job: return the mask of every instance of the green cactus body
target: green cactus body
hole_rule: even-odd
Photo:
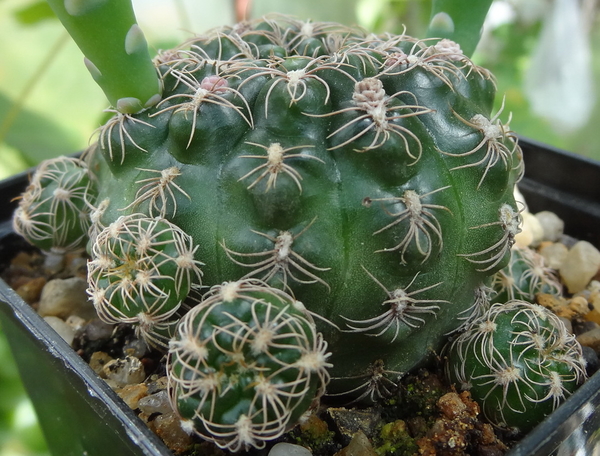
[[[301,416],[324,391],[328,378],[326,345],[303,306],[289,295],[255,280],[226,283],[212,288],[203,301],[183,317],[170,344],[168,363],[170,393],[173,406],[182,417],[183,427],[234,452],[251,447],[264,447],[265,441],[275,439],[298,422]]]
[[[409,370],[442,344],[444,336],[462,324],[483,280],[505,265],[520,220],[511,191],[522,171],[521,154],[513,136],[496,116],[490,117],[495,89],[491,76],[468,60],[452,42],[444,41],[432,46],[406,36],[376,36],[343,26],[273,18],[222,29],[193,39],[183,48],[162,53],[155,59],[164,87],[162,102],[138,114],[118,114],[103,127],[90,162],[102,183],[95,220],[96,232],[128,212],[166,218],[192,237],[207,286],[252,277],[291,294],[319,318],[317,323],[332,351],[332,393],[350,391],[361,397],[373,390],[372,367],[384,359],[383,376],[393,377]]]
[[[194,256],[195,250],[190,236],[168,221],[158,218],[149,218],[139,213],[120,217],[97,235],[92,247],[93,260],[88,263],[88,292],[99,315],[105,321],[111,323],[130,323],[135,325],[140,335],[151,345],[165,348],[173,331],[181,304],[187,297],[193,284],[198,284],[202,275]]]
[[[455,339],[448,347],[446,367],[448,378],[460,388],[469,390],[473,398],[481,404],[484,415],[496,426],[515,428],[523,432],[529,431],[568,397],[585,378],[585,362],[582,357],[581,348],[557,316],[541,306],[523,301],[515,300],[507,303],[496,303],[491,306],[487,314],[473,322],[469,328]]]
[[[34,173],[29,186],[19,202],[19,206],[15,213],[13,220],[14,230],[43,251],[60,254],[85,248],[88,238],[88,230],[90,226],[90,218],[91,204],[95,203],[96,195],[96,185],[86,163],[78,159],[66,157],[60,157],[43,162]]]
[[[534,303],[538,293],[546,293],[560,295],[562,291],[562,287],[554,271],[544,265],[544,258],[532,249],[512,246],[509,263],[502,269],[494,274],[492,282],[493,294],[491,302],[505,302],[514,299],[518,299]]]

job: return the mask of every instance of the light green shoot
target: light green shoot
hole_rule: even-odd
[[[104,92],[113,107],[123,113],[135,113],[160,102],[162,89],[158,75],[151,59],[143,32],[137,24],[132,5],[130,0],[48,0],[49,4],[65,27],[85,56],[85,63],[92,76]]]

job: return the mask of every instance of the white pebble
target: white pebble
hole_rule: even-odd
[[[561,243],[554,243],[545,246],[539,250],[540,255],[544,258],[544,262],[546,266],[556,270],[560,269],[568,254],[569,249],[565,245]]]
[[[564,232],[564,221],[558,217],[555,213],[548,211],[543,211],[535,214],[535,216],[539,222],[543,230],[543,240],[548,241],[555,242],[560,239]]]
[[[145,380],[145,371],[143,365],[139,359],[131,356],[126,356],[125,358],[110,360],[103,368],[103,373],[106,377],[107,383],[113,388],[119,388],[127,385],[140,383]]]
[[[287,443],[279,443],[272,447],[267,456],[312,456],[312,452],[306,448],[298,445]]]
[[[86,291],[87,283],[83,278],[74,277],[67,279],[57,279],[51,280],[46,284],[42,290],[39,303],[38,312],[42,317],[49,316],[55,316],[65,319],[74,314],[86,318],[94,315],[93,307],[89,301]]]
[[[521,232],[515,236],[515,241],[518,246],[524,248],[530,246],[535,247],[541,242],[544,236],[544,231],[537,218],[531,213],[524,211],[521,215],[522,219]]]
[[[560,269],[560,274],[563,281],[568,289],[569,293],[576,293],[585,289],[590,281],[597,273],[600,267],[600,252],[590,243],[586,241],[579,241],[570,249]]]
[[[168,395],[166,390],[162,390],[157,393],[141,398],[138,402],[138,408],[144,413],[149,416],[155,413],[159,413],[164,414],[169,413],[173,411],[170,403]]]
[[[513,195],[515,199],[515,201],[517,205],[521,210],[522,208],[524,212],[529,210],[526,202],[524,197],[520,191],[517,186],[515,186],[513,191]]]
[[[58,334],[71,346],[75,336],[76,330],[71,326],[61,319],[55,316],[45,316],[44,319]]]
[[[66,319],[66,323],[70,326],[76,331],[80,330],[81,329],[85,326],[86,322],[86,320],[76,315],[71,315]]]

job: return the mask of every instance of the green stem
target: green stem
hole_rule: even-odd
[[[130,0],[47,0],[50,5],[86,58],[85,62],[93,77],[103,90],[112,106],[123,113],[133,113],[155,104],[160,100],[161,93],[160,80],[149,54],[148,47],[142,31],[137,24],[132,5]]]
[[[475,50],[479,41],[484,21],[491,4],[493,0],[433,0],[432,12],[429,27],[427,33],[427,38],[447,38],[452,40],[459,44],[464,54],[470,57]]]

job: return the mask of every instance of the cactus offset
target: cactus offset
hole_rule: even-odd
[[[253,279],[213,287],[205,299],[182,318],[170,347],[168,367],[172,405],[183,417],[183,427],[234,452],[251,447],[263,447],[266,440],[275,439],[295,424],[315,399],[321,396],[328,381],[326,344],[316,330],[314,323],[301,304],[285,293],[274,289]]]
[[[151,345],[166,348],[174,329],[182,302],[188,295],[193,284],[199,284],[201,275],[198,263],[194,258],[195,249],[191,237],[176,226],[163,219],[146,217],[140,214],[134,214],[127,216],[122,216],[98,234],[92,245],[92,260],[88,264],[89,294],[100,318],[109,323],[134,323],[139,334]]]
[[[479,402],[486,417],[497,426],[514,428],[526,433],[565,400],[586,377],[585,366],[580,347],[574,336],[568,333],[563,323],[557,316],[541,306],[523,301],[515,300],[507,303],[497,303],[492,305],[487,313],[475,321],[449,345],[446,369],[448,378],[460,388],[469,390],[473,398]]]
[[[39,166],[31,180],[30,184],[20,200],[13,219],[13,229],[34,245],[46,252],[60,254],[84,248],[88,240],[88,232],[90,225],[91,204],[96,202],[96,184],[85,162],[78,159],[66,157],[59,157],[44,162]]]
[[[509,263],[493,276],[492,285],[493,291],[492,302],[505,302],[514,299],[518,299],[534,303],[537,293],[546,293],[560,295],[562,291],[562,286],[554,270],[545,266],[543,257],[538,253],[530,248],[514,246],[511,251]]]

